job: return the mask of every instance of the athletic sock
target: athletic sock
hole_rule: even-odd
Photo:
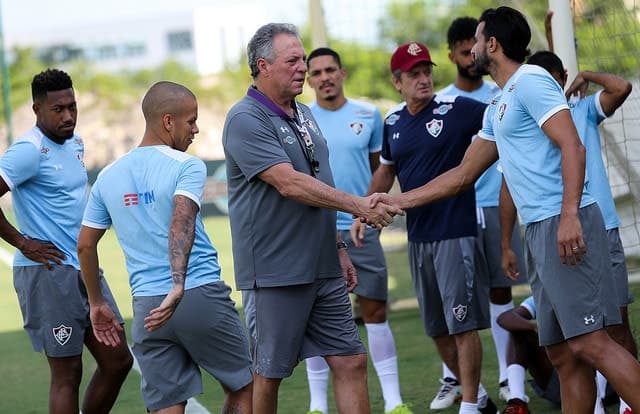
[[[443,380],[445,378],[451,378],[456,380],[457,382],[458,380],[456,376],[449,368],[444,361],[443,363],[442,361],[442,372],[443,372],[442,376]]]
[[[604,398],[606,394],[607,380],[600,371],[596,370],[596,394],[598,398],[602,399]]]
[[[402,400],[399,387],[399,380],[396,351],[394,339],[392,332],[387,321],[380,323],[365,323],[368,338],[369,352],[373,364],[379,379],[385,404],[385,412],[393,410],[397,406],[402,404]]]
[[[500,326],[497,322],[498,317],[504,312],[515,308],[512,301],[506,304],[498,304],[490,303],[491,331],[495,346],[499,370],[499,383],[507,379],[507,364],[506,359],[509,337],[509,332]]]
[[[320,356],[312,357],[306,359],[307,374],[310,394],[310,400],[309,411],[318,410],[326,414],[328,411],[327,394],[329,367],[324,358]]]
[[[478,405],[475,403],[461,402],[458,414],[477,414],[478,412]]]
[[[619,410],[619,414],[625,414],[626,409],[631,410],[631,407],[621,398],[618,400],[620,401]]]
[[[525,369],[522,365],[516,364],[512,364],[507,367],[508,384],[509,383],[510,398],[517,398],[523,401],[525,400],[525,378],[526,374]]]
[[[488,394],[482,383],[478,383],[477,404],[477,408],[482,408],[486,407],[488,399]]]

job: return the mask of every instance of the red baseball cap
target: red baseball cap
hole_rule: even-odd
[[[423,62],[435,65],[436,63],[432,62],[428,48],[424,44],[416,42],[413,42],[405,44],[398,47],[391,57],[390,66],[391,72],[398,70],[402,72],[407,72],[413,68],[417,64]]]

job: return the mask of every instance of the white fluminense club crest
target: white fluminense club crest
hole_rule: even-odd
[[[441,132],[443,128],[443,121],[440,119],[433,119],[427,123],[426,124],[426,128],[429,133],[435,138],[438,137]]]
[[[362,123],[358,122],[354,122],[350,123],[350,128],[354,134],[358,135],[362,132],[363,128],[364,127]]]
[[[57,327],[52,329],[54,338],[55,338],[58,343],[63,346],[67,343],[70,338],[72,334],[72,328],[62,324]]]
[[[460,322],[461,322],[466,318],[467,312],[467,306],[460,304],[459,305],[453,308],[452,309],[454,315],[456,319]]]
[[[407,52],[413,56],[418,56],[421,51],[422,53],[422,50],[420,46],[416,43],[410,43],[407,49]]]

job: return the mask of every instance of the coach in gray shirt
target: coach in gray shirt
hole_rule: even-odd
[[[254,82],[246,96],[228,112],[223,133],[223,143],[226,157],[230,215],[236,281],[238,289],[251,291],[255,301],[254,360],[255,375],[253,405],[254,413],[276,413],[279,382],[291,374],[298,361],[313,356],[324,356],[332,369],[338,410],[342,413],[369,413],[365,351],[352,318],[347,289],[355,286],[355,272],[344,246],[336,235],[336,209],[352,213],[378,228],[388,225],[401,210],[384,204],[372,210],[368,199],[345,193],[334,188],[326,143],[309,109],[294,100],[302,91],[306,74],[305,53],[296,27],[288,24],[267,24],[256,31],[248,46],[248,60]]]

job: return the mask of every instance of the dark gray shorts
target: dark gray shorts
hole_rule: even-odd
[[[628,282],[628,275],[624,250],[620,237],[618,228],[607,230],[607,235],[609,243],[609,250],[612,268],[612,275],[614,280],[616,297],[620,307],[625,307],[632,303],[633,299],[629,291]]]
[[[502,269],[502,256],[499,213],[498,207],[485,207],[476,209],[479,217],[477,242],[481,259],[478,262],[477,270],[488,273],[489,283],[491,288],[509,287],[516,285],[527,283],[521,236],[519,223],[515,224],[512,236],[511,247],[516,255],[518,267],[521,275],[517,281],[513,281],[506,276]]]
[[[142,375],[141,388],[143,399],[147,408],[151,410],[156,410],[174,405],[184,401],[195,395],[202,393],[202,384],[199,366],[232,391],[240,389],[252,381],[248,343],[238,312],[229,296],[231,289],[221,281],[204,285],[185,291],[183,299],[170,319],[158,330],[151,332],[144,329],[144,319],[150,311],[161,303],[165,296],[133,296],[133,309],[134,317],[132,327],[133,352],[140,366]]]
[[[69,265],[53,265],[53,270],[49,270],[44,266],[18,266],[13,268],[14,284],[24,321],[24,328],[29,335],[33,348],[37,352],[43,351],[49,357],[59,358],[82,355],[86,329],[90,329],[89,306],[87,292],[80,271]],[[102,292],[107,302],[116,314],[120,323],[124,323],[107,283],[100,270],[100,281]]]
[[[552,345],[573,337],[598,330],[607,326],[621,323],[619,307],[611,277],[611,263],[607,235],[601,213],[596,202],[579,210],[579,217],[587,250],[580,263],[574,266],[561,264],[557,243],[557,233],[560,215],[528,225],[525,233],[529,276],[537,311],[540,345]]]
[[[543,398],[558,406],[562,405],[561,404],[560,383],[559,377],[557,372],[554,368],[550,377],[549,382],[544,389],[541,387],[532,379],[529,380],[529,383],[539,397]]]
[[[477,248],[475,237],[464,237],[453,239],[425,243],[409,242],[409,257],[412,279],[419,305],[423,322],[427,335],[433,337],[445,334],[456,334],[473,330],[485,329],[490,326],[489,311],[489,285],[485,274],[476,274],[475,267]]]
[[[386,262],[382,246],[379,239],[381,233],[376,229],[367,227],[362,249],[355,247],[351,238],[349,231],[340,231],[341,238],[349,245],[348,253],[351,260],[357,271],[358,283],[353,293],[366,298],[382,301],[387,301],[388,295],[388,282]]]
[[[256,342],[254,358],[254,368],[256,373],[268,378],[284,378],[289,376],[299,361],[314,356],[343,355],[353,355],[366,353],[353,318],[351,305],[343,278],[318,279],[310,284],[255,289],[255,318]]]

